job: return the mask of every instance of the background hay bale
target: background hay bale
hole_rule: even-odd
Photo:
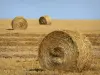
[[[91,49],[92,49],[91,44],[86,37],[82,35],[77,32],[66,30],[68,31],[56,31],[52,32],[45,37],[41,43],[39,47],[39,60],[41,67],[43,67],[44,69],[53,70],[57,70],[55,69],[59,70],[72,71],[81,71],[85,69],[88,69],[90,67],[92,59],[90,58],[92,58]]]
[[[19,16],[15,17],[12,21],[12,25],[11,23],[13,29],[19,29],[24,30],[22,29],[27,29],[28,24],[26,19],[24,17]]]
[[[45,16],[41,16],[39,19],[39,24],[42,25],[50,25],[51,24],[51,20],[50,16],[46,15]]]

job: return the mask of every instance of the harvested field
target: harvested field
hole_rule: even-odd
[[[38,61],[38,48],[39,44],[43,38],[46,35],[43,34],[38,35],[40,34],[35,35],[37,34],[33,35],[35,34],[32,35],[31,33],[32,36],[23,34],[19,36],[13,34],[7,35],[9,34],[1,34],[2,36],[0,38],[0,42],[3,42],[0,45],[0,71],[1,71],[0,73],[3,75],[11,75],[12,72],[12,75],[39,75],[39,74],[41,75],[58,75],[58,72],[57,71],[36,71],[34,70],[35,68],[38,69],[40,68],[41,70],[41,67]],[[81,73],[75,73],[77,72],[73,73],[69,72],[67,74],[69,75],[85,75],[92,74],[90,75],[96,74],[94,75],[99,75],[99,71],[98,71],[100,68],[100,58],[99,51],[100,53],[100,48],[97,44],[97,46],[94,46],[92,43],[93,47],[93,54],[95,59],[92,63],[92,67],[89,71],[85,71]],[[24,43],[28,42],[30,42],[30,43],[26,45],[24,44],[24,45],[21,43],[20,45],[19,42],[24,42]],[[33,43],[37,42],[39,42],[35,45],[36,44],[32,45],[32,43]],[[87,36],[90,38],[92,38],[93,41],[93,36],[91,37]],[[16,43],[14,44],[10,43],[12,42]],[[26,37],[21,36],[23,35]],[[98,38],[95,36],[94,36],[94,37]],[[7,42],[6,43],[6,44],[3,43]],[[44,36],[43,36],[41,35],[45,35]],[[49,74],[47,73],[49,72]],[[66,75],[66,74],[65,72],[65,75]]]
[[[42,69],[42,68],[39,63],[38,58],[38,48],[40,43],[45,36],[49,33],[55,30],[63,30],[67,29],[74,30],[74,29],[73,25],[79,25],[81,24],[84,25],[83,29],[87,28],[87,31],[91,25],[92,28],[89,30],[93,30],[95,24],[97,25],[96,29],[98,30],[99,26],[99,21],[96,21],[94,24],[93,22],[95,21],[85,21],[84,24],[82,20],[80,24],[79,22],[80,21],[73,21],[73,23],[72,25],[72,21],[52,21],[52,26],[43,26],[38,24],[38,20],[35,21],[35,23],[32,19],[30,23],[30,20],[28,20],[29,24],[28,27],[29,27],[28,29],[24,31],[25,30],[19,31],[21,30],[6,30],[10,28],[11,25],[10,24],[11,20],[7,20],[6,22],[2,20],[1,22],[0,20],[0,75],[58,75],[60,74],[56,71],[50,71]],[[63,75],[100,75],[100,45],[97,43],[100,43],[99,41],[100,37],[100,31],[92,31],[91,34],[88,30],[89,33],[82,33],[88,37],[92,44],[93,49],[92,52],[94,58],[90,69],[79,73],[80,72],[64,72]],[[80,28],[82,26],[75,26]],[[90,26],[86,26],[89,24],[90,24]],[[63,25],[61,24],[64,23]],[[71,26],[68,26],[69,25]]]

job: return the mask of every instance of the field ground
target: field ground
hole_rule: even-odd
[[[94,57],[91,67],[88,71],[84,71],[80,73],[74,72],[66,72],[62,74],[65,75],[100,75],[100,20],[93,20],[89,21],[85,20],[76,20],[78,21],[70,20],[53,20],[53,22],[51,26],[43,26],[38,24],[38,20],[28,20],[29,26],[27,30],[12,30],[11,26],[10,24],[11,20],[2,20],[4,19],[0,20],[0,75],[58,75],[60,74],[56,71],[51,71],[43,70],[40,65],[38,59],[38,49],[39,45],[44,37],[49,33],[55,30],[76,30],[74,31],[78,30],[81,33],[87,36],[91,42],[93,47],[93,48],[92,52]]]

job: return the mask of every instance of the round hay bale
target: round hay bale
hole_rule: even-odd
[[[90,41],[88,41],[88,39],[84,36],[80,34],[77,32],[66,30],[68,31],[54,31],[47,35],[42,41],[39,47],[39,60],[41,67],[45,68],[43,69],[54,70],[58,70],[73,71],[80,71],[85,70],[89,68],[90,68],[91,63],[92,59],[91,60],[92,56],[91,51],[92,47]]]
[[[39,24],[42,25],[50,25],[51,24],[51,20],[50,16],[46,15],[45,16],[41,16],[39,19]]]
[[[12,25],[11,23],[13,29],[21,29],[22,30],[27,29],[28,24],[26,19],[24,17],[18,16],[19,17],[15,17],[12,21]]]

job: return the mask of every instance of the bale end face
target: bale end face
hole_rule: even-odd
[[[77,70],[81,71],[82,70],[86,67],[89,68],[91,64],[91,46],[90,42],[85,39],[85,36],[83,39],[83,36],[79,35],[80,34],[72,31],[55,31],[53,32],[52,32],[45,37],[41,43],[39,47],[39,60],[40,64],[44,69],[53,70],[57,69],[58,70],[73,71]]]

